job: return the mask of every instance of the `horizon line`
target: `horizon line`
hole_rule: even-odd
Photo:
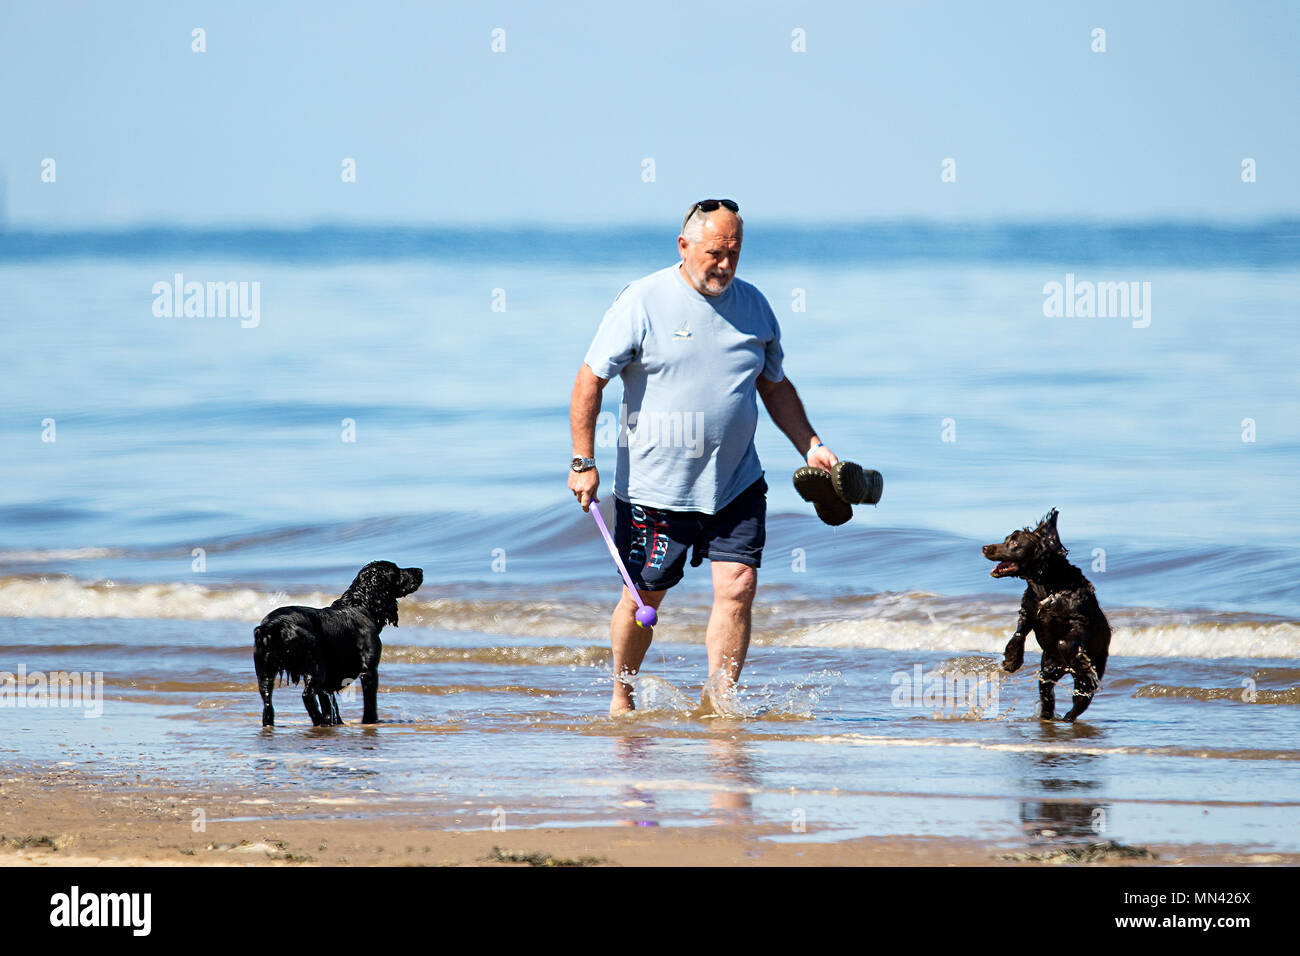
[[[483,232],[523,231],[607,234],[629,231],[638,232],[676,231],[677,226],[648,220],[631,220],[615,225],[547,220],[458,221],[414,220],[409,221],[320,219],[283,222],[248,220],[190,222],[149,220],[42,228],[39,223],[0,222],[0,235],[27,235],[47,237],[82,235],[105,235],[156,232],[238,232],[305,233],[323,231]],[[777,219],[751,225],[751,230],[797,231],[871,229],[894,226],[961,229],[974,227],[1017,228],[1062,227],[1123,229],[1165,227],[1235,230],[1277,226],[1300,226],[1300,212],[1238,218],[1183,216],[1118,217],[984,217],[940,218],[918,215],[812,221]]]

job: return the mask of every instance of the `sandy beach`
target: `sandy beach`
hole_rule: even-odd
[[[74,769],[4,776],[0,785],[0,866],[401,866],[674,866],[687,861],[696,866],[989,866],[1059,865],[1068,862],[1049,853],[1011,854],[989,842],[904,835],[797,844],[773,842],[775,827],[724,825],[709,827],[590,827],[493,830],[468,815],[411,804],[370,815],[354,800],[284,800],[231,792],[106,781]],[[1194,865],[1297,865],[1300,853],[1257,853],[1226,845],[1186,844],[1096,851],[1094,865],[1179,866]],[[196,809],[204,812],[204,830],[196,829]]]

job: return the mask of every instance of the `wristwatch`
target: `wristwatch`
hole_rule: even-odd
[[[595,458],[573,457],[571,464],[571,471],[579,473],[596,469],[596,462]]]

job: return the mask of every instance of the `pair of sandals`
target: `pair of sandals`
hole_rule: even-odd
[[[818,517],[827,525],[838,526],[849,521],[853,515],[852,504],[876,504],[880,499],[883,489],[883,478],[879,472],[863,468],[854,462],[840,461],[830,470],[808,466],[798,469],[793,476],[794,486],[800,497],[814,505]]]

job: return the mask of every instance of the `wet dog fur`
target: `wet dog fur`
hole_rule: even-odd
[[[398,599],[417,590],[422,585],[422,568],[401,568],[389,561],[377,561],[363,567],[345,593],[327,608],[290,606],[273,609],[254,629],[254,661],[259,690],[264,704],[262,726],[274,726],[272,695],[278,675],[296,683],[303,681],[302,701],[315,726],[342,724],[336,693],[351,679],[359,679],[363,693],[363,723],[377,723],[378,667],[383,647],[378,635],[386,624],[398,625]]]
[[[1054,687],[1068,672],[1073,678],[1072,706],[1061,719],[1072,722],[1089,707],[1105,673],[1112,630],[1097,601],[1093,586],[1079,569],[1070,563],[1057,531],[1058,510],[1052,509],[1034,529],[1025,528],[1011,533],[1002,542],[983,546],[984,557],[997,563],[991,577],[1019,577],[1027,582],[1021,603],[1016,629],[1005,649],[1003,670],[1014,673],[1022,664],[1026,635],[1032,630],[1042,651],[1039,673],[1040,718],[1054,720]]]

